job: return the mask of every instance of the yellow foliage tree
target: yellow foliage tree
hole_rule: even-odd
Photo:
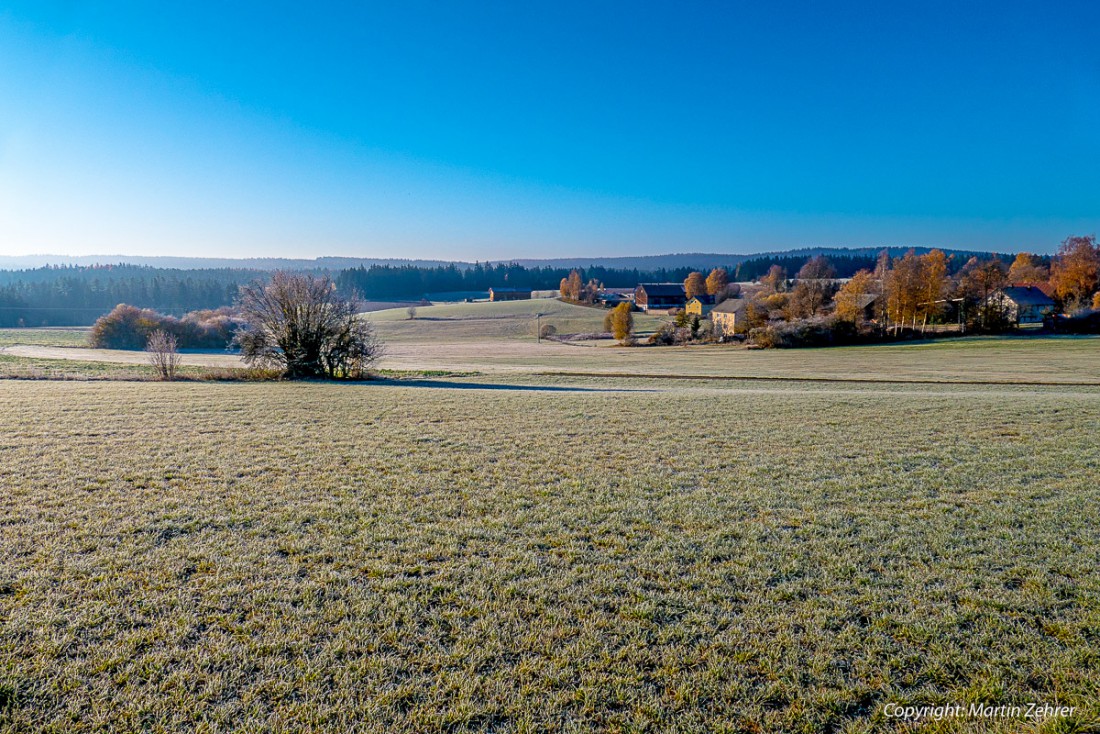
[[[768,287],[774,292],[778,293],[785,289],[787,278],[787,271],[781,265],[775,264],[769,268],[768,273],[760,279],[761,283]]]
[[[857,324],[863,321],[864,309],[863,302],[868,294],[875,292],[876,284],[871,272],[865,269],[859,271],[840,289],[835,298],[836,307],[835,312],[837,318]]]
[[[686,297],[689,300],[695,297],[706,294],[707,291],[706,280],[701,272],[693,272],[688,275],[684,282]]]
[[[1069,307],[1084,305],[1100,284],[1100,253],[1095,236],[1087,237],[1070,237],[1063,241],[1052,267],[1051,280],[1057,296]]]
[[[1039,257],[1031,253],[1021,252],[1016,257],[1009,269],[1008,280],[1012,283],[1042,283],[1047,281],[1050,275],[1049,270],[1042,262]]]
[[[616,306],[611,312],[611,324],[613,336],[620,341],[625,341],[632,335],[633,329],[633,323],[632,308],[631,304],[627,302],[623,302]]]
[[[918,306],[918,312],[923,317],[922,326],[922,332],[927,325],[929,318],[942,312],[943,303],[936,303],[942,299],[948,283],[948,270],[947,259],[944,253],[937,248],[920,257],[921,302]]]
[[[577,301],[581,300],[584,290],[584,285],[580,274],[578,270],[572,270],[568,278],[562,279],[560,286],[561,297],[566,300],[571,301]]]
[[[718,294],[726,288],[729,283],[728,272],[723,268],[715,268],[709,274],[706,279],[705,284],[707,294],[712,295]]]

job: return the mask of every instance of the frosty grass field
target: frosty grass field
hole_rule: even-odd
[[[434,377],[410,356],[393,364],[403,378],[363,384],[0,380],[0,731],[156,731],[644,731],[869,732],[908,727],[882,713],[886,705],[1047,703],[1075,707],[1073,715],[1040,723],[1019,719],[925,721],[927,731],[1091,731],[1100,719],[1100,482],[1100,340],[986,340],[828,351],[774,352],[550,346],[547,352],[506,352],[530,336],[480,332],[467,323],[450,344],[497,342],[510,357],[467,356],[466,372]],[[0,354],[0,369],[24,377],[60,369],[75,378],[129,375],[140,367],[43,359]],[[65,338],[2,332],[0,345],[76,346]],[[379,317],[397,348],[418,323]]]

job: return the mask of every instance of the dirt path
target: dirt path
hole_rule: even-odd
[[[65,347],[21,345],[0,348],[0,354],[30,358],[125,364],[148,364],[147,353],[139,351],[95,349],[80,347]],[[185,365],[207,367],[240,367],[244,365],[238,355],[204,352],[202,353],[181,353],[181,363]]]

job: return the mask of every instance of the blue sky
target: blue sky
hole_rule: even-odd
[[[802,246],[921,245],[1051,251],[1063,237],[1100,230],[1100,3],[807,3],[480,2],[476,3],[98,3],[37,1],[0,4],[0,254],[162,254],[208,256],[370,256],[472,259],[697,251],[748,252]]]

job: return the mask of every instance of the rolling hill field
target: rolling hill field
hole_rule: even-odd
[[[882,715],[885,703],[1057,701],[1078,709],[1063,725],[1082,727],[1097,720],[1100,549],[1097,545],[1100,389],[733,382],[482,377],[349,385],[0,381],[0,526],[0,728],[11,732],[152,731],[881,731],[899,726]],[[1017,731],[1025,722],[1001,720],[986,731]],[[966,722],[947,722],[936,731],[974,731]]]
[[[0,380],[0,731],[8,732],[271,731],[459,732],[604,731],[858,732],[914,730],[884,713],[886,705],[1054,703],[1076,707],[1072,716],[1041,724],[1012,717],[980,722],[981,731],[1093,731],[1100,722],[1100,549],[1094,538],[1100,519],[1100,383],[1098,338],[978,338],[839,349],[753,351],[731,346],[649,348],[536,341],[525,329],[536,306],[568,328],[597,330],[602,313],[553,301],[443,306],[370,315],[389,350],[382,379],[365,383],[148,382],[142,353],[82,349],[82,331],[0,330],[0,374],[34,379]],[[923,731],[975,732],[973,719],[928,722]],[[198,355],[184,375],[202,377],[204,359],[235,360],[233,355]]]
[[[390,343],[411,342],[419,343],[479,341],[501,339],[534,339],[536,332],[536,314],[542,314],[542,323],[554,327],[559,334],[603,332],[604,309],[574,305],[555,299],[532,299],[517,301],[444,304],[416,308],[416,319],[409,319],[407,309],[392,309],[370,313],[366,316],[377,328],[383,339]],[[635,327],[638,332],[649,333],[663,323],[659,318],[635,313]]]

